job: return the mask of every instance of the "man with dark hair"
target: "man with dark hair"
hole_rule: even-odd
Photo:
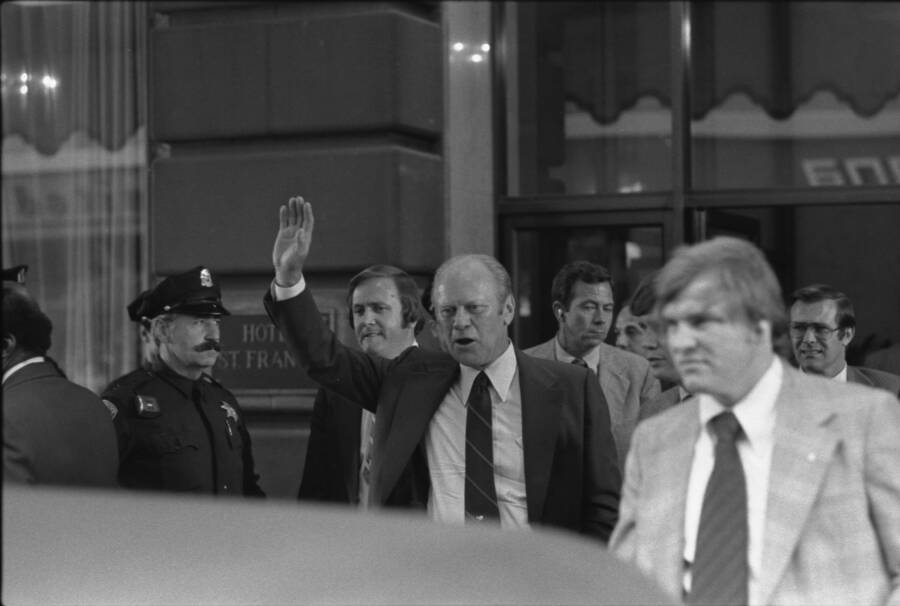
[[[230,314],[222,304],[220,288],[207,268],[198,266],[186,272],[165,278],[143,297],[143,302],[128,310],[150,324],[151,337],[157,353],[150,368],[144,367],[117,379],[104,391],[103,398],[114,418],[120,451],[119,481],[124,487],[162,491],[263,496],[255,473],[250,436],[235,396],[209,375],[219,356],[219,317]]]
[[[900,376],[878,370],[847,365],[845,357],[847,348],[855,335],[856,322],[853,306],[848,296],[827,284],[814,284],[795,290],[791,296],[790,319],[789,331],[795,358],[804,372],[820,375],[840,381],[858,383],[891,391],[895,395],[900,393]]]
[[[377,416],[374,435],[369,505],[424,509],[434,521],[450,524],[490,524],[512,529],[546,525],[592,535],[605,542],[616,518],[620,478],[605,402],[592,374],[585,369],[524,355],[511,344],[507,329],[514,316],[515,304],[508,272],[489,255],[459,255],[444,262],[435,273],[432,297],[444,353],[413,347],[391,361],[370,356],[342,345],[324,323],[302,274],[311,244],[314,222],[311,204],[295,196],[279,209],[279,229],[272,250],[275,278],[264,298],[265,307],[312,379],[373,411]]]
[[[4,281],[2,298],[3,436],[4,480],[35,484],[55,484],[115,487],[118,461],[115,432],[107,411],[96,394],[67,380],[46,356],[51,344],[52,323],[28,291],[20,283]]]
[[[541,358],[582,365],[594,371],[607,403],[620,464],[624,464],[632,433],[638,420],[640,409],[644,403],[659,395],[660,387],[647,361],[634,353],[604,343],[611,322],[614,307],[612,277],[604,267],[587,261],[576,261],[563,266],[553,279],[551,290],[553,312],[558,322],[556,337],[524,351],[529,354]]]
[[[331,391],[320,387],[315,399],[309,440],[297,499],[339,502],[366,505],[371,458],[372,431],[376,419],[373,413]],[[373,265],[356,274],[349,282],[347,297],[349,321],[361,350],[370,355],[391,360],[416,343],[416,337],[425,322],[425,315],[415,281],[405,272],[390,265]]]
[[[655,314],[656,298],[654,281],[659,272],[654,270],[640,281],[629,302],[631,313],[631,319],[624,327],[632,351],[646,358],[650,365],[654,375],[660,382],[663,389],[662,393],[646,402],[640,407],[639,420],[645,419],[687,399],[691,395],[680,383],[680,378],[659,333],[659,323]]]
[[[886,391],[829,380],[795,370],[776,355],[772,345],[787,323],[780,287],[762,252],[747,240],[718,236],[704,243],[677,248],[656,281],[657,304],[669,352],[685,386],[695,396],[637,425],[627,463],[620,517],[609,548],[650,575],[674,598],[683,598],[687,604],[900,604],[900,439],[900,401]]]

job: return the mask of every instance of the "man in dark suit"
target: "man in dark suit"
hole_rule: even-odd
[[[790,335],[795,357],[802,371],[846,382],[856,383],[888,390],[895,395],[900,394],[900,377],[891,373],[868,368],[849,366],[845,359],[846,349],[854,337],[856,324],[853,306],[848,296],[831,286],[823,284],[814,284],[795,290],[791,296],[790,319]]]
[[[595,535],[605,542],[616,520],[620,478],[605,400],[593,374],[582,367],[525,356],[512,345],[506,332],[516,309],[508,274],[496,260],[486,255],[465,255],[447,260],[435,274],[432,300],[445,353],[411,348],[392,361],[373,358],[343,346],[323,323],[302,274],[313,232],[312,206],[298,196],[280,208],[280,227],[273,249],[275,280],[264,299],[267,309],[312,379],[377,413],[369,504],[425,509],[435,521],[453,524],[498,522],[504,528],[547,525]]]
[[[4,281],[2,299],[3,437],[4,480],[33,484],[58,484],[115,487],[118,462],[116,436],[110,415],[98,396],[89,390],[67,380],[55,364],[46,355],[51,343],[52,323],[22,284]]]
[[[298,499],[365,504],[367,481],[371,456],[370,447],[375,418],[373,413],[333,392],[319,388],[314,404],[311,428]],[[350,322],[362,352],[391,360],[416,343],[416,336],[424,325],[425,314],[415,281],[404,271],[388,265],[372,265],[350,279],[347,296]]]

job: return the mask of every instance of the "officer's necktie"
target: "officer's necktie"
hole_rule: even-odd
[[[466,427],[466,442],[465,459],[466,463],[465,484],[465,509],[467,522],[478,521],[500,521],[494,482],[492,423],[491,401],[489,388],[491,383],[483,370],[477,376],[472,386],[467,402]]]
[[[744,472],[735,442],[742,436],[742,429],[738,420],[732,412],[726,410],[710,420],[710,426],[717,437],[714,468],[707,485],[702,506],[694,559],[691,569],[691,590],[686,601],[688,605],[746,605],[748,601],[748,530],[746,485]]]

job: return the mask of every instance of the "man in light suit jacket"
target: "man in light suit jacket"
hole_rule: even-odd
[[[778,283],[759,248],[737,238],[721,237],[677,250],[658,278],[659,313],[671,355],[685,386],[696,396],[638,425],[626,465],[620,517],[609,546],[616,554],[650,574],[674,597],[684,597],[687,603],[802,604],[900,604],[900,419],[898,399],[884,391],[832,381],[795,371],[773,352],[773,341],[785,330],[786,316]],[[728,564],[729,574],[711,574],[718,566]],[[729,495],[721,490],[723,484],[736,480]]]
[[[900,395],[900,376],[879,370],[850,366],[846,362],[846,350],[855,335],[855,312],[851,301],[847,295],[827,284],[814,284],[795,290],[791,295],[790,318],[790,334],[794,355],[801,369],[806,372],[845,382],[851,382],[888,390],[895,395]]]
[[[660,394],[659,382],[654,378],[648,361],[638,355],[604,343],[612,318],[614,305],[611,276],[604,267],[585,261],[576,261],[563,266],[553,279],[551,290],[553,311],[558,323],[558,330],[554,338],[525,350],[525,353],[541,358],[571,363],[584,364],[595,372],[608,405],[619,461],[624,462],[632,434],[642,405]]]
[[[307,450],[297,499],[358,504],[365,501],[368,487],[366,478],[371,455],[369,451],[375,419],[374,415],[357,404],[325,389],[320,389],[316,395]],[[424,325],[426,316],[415,280],[405,272],[390,265],[373,265],[356,274],[348,283],[347,301],[350,322],[361,350],[370,355],[393,359],[416,343],[416,336]]]
[[[311,377],[324,386],[376,412],[369,506],[389,505],[426,510],[433,520],[451,524],[499,523],[503,528],[521,528],[541,524],[593,535],[605,542],[615,522],[620,478],[605,402],[592,374],[587,369],[525,356],[511,344],[507,332],[516,307],[508,274],[494,258],[484,255],[465,255],[447,260],[435,274],[432,299],[445,353],[411,348],[393,360],[374,359],[342,345],[324,324],[302,274],[314,229],[311,205],[298,196],[280,208],[280,228],[273,247],[274,283],[263,299],[267,309]],[[478,420],[471,413],[480,408],[485,414]],[[477,456],[468,450],[480,443]],[[469,433],[476,420],[481,425]]]

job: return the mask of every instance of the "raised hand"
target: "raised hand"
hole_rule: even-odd
[[[281,205],[279,212],[279,230],[274,244],[272,256],[276,283],[281,286],[292,286],[301,280],[303,267],[309,252],[314,224],[314,219],[311,205],[300,196],[290,198],[287,205]]]

